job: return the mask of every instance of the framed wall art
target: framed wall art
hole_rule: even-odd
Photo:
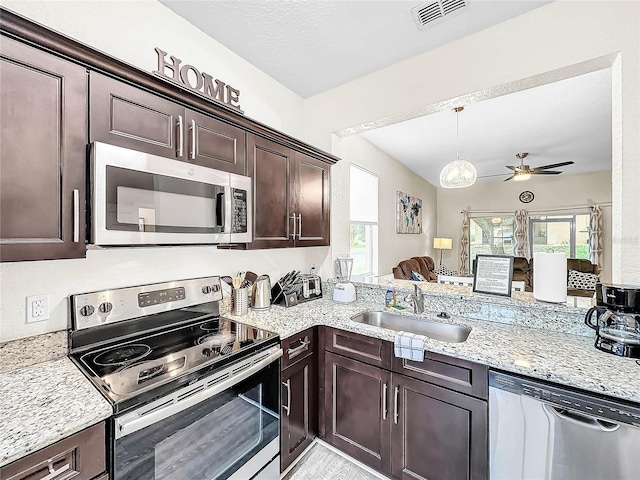
[[[422,199],[410,195],[400,191],[397,191],[396,206],[396,232],[402,234],[422,234]]]

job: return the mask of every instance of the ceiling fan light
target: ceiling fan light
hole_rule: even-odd
[[[471,186],[476,182],[477,176],[477,170],[473,164],[465,160],[459,160],[459,159],[451,162],[443,168],[440,174],[440,185],[444,188],[463,188]]]
[[[516,172],[513,177],[513,180],[516,181],[525,181],[530,179],[532,174],[528,173]]]

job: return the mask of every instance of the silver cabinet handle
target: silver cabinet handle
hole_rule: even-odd
[[[298,238],[299,239],[301,239],[302,235],[301,236],[302,231],[301,216],[301,214],[298,214],[299,225]]]
[[[190,155],[192,160],[195,160],[196,154],[196,124],[195,120],[192,120],[190,129],[191,131],[191,151]]]
[[[46,476],[41,478],[40,480],[52,480],[54,479],[64,472],[70,470],[70,464],[68,463],[56,470],[53,469],[53,465],[50,460],[48,465],[49,471],[50,473]]]
[[[184,142],[183,117],[181,115],[179,116],[178,117],[177,123],[178,137],[177,148],[176,153],[177,157],[182,157],[183,154]]]
[[[307,350],[308,345],[312,342],[305,337],[304,339],[301,339],[301,342],[299,346],[292,349],[292,348],[287,349],[287,355],[291,358],[295,357],[296,356],[306,350]]]
[[[290,379],[286,379],[288,380],[286,382],[282,382],[282,385],[286,387],[287,389],[287,405],[282,405],[282,407],[286,412],[287,417],[289,416],[290,410],[291,398],[291,394]]]
[[[395,386],[394,401],[394,424],[398,424],[399,415],[398,411],[399,393],[399,387]]]
[[[294,240],[295,240],[296,236],[296,217],[295,212],[293,215],[288,218],[293,220],[293,232],[291,235]]]
[[[387,393],[388,387],[386,383],[383,386],[382,410],[382,419],[385,420],[387,419]]]
[[[80,233],[79,231],[80,227],[80,213],[79,194],[79,190],[74,188],[73,193],[73,242],[78,244]]]

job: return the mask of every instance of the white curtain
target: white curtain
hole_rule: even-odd
[[[467,210],[462,210],[462,232],[460,242],[460,266],[459,271],[461,276],[464,276],[468,274],[469,268],[468,245],[469,247],[469,221],[468,214]]]
[[[589,234],[589,254],[591,263],[597,266],[597,273],[599,274],[602,269],[602,260],[603,244],[602,233],[603,229],[602,222],[602,211],[599,205],[590,206],[590,219],[588,232]]]
[[[529,251],[528,218],[528,212],[524,209],[515,212],[515,229],[514,233],[515,241],[514,256],[519,257],[523,257],[529,259],[530,255]]]

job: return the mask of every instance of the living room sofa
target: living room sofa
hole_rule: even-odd
[[[435,264],[433,259],[428,256],[420,256],[418,257],[413,257],[410,259],[399,262],[398,266],[393,268],[394,279],[413,280],[412,273],[414,271],[425,277],[425,281],[433,282],[437,282],[437,276],[434,271],[435,269]]]

